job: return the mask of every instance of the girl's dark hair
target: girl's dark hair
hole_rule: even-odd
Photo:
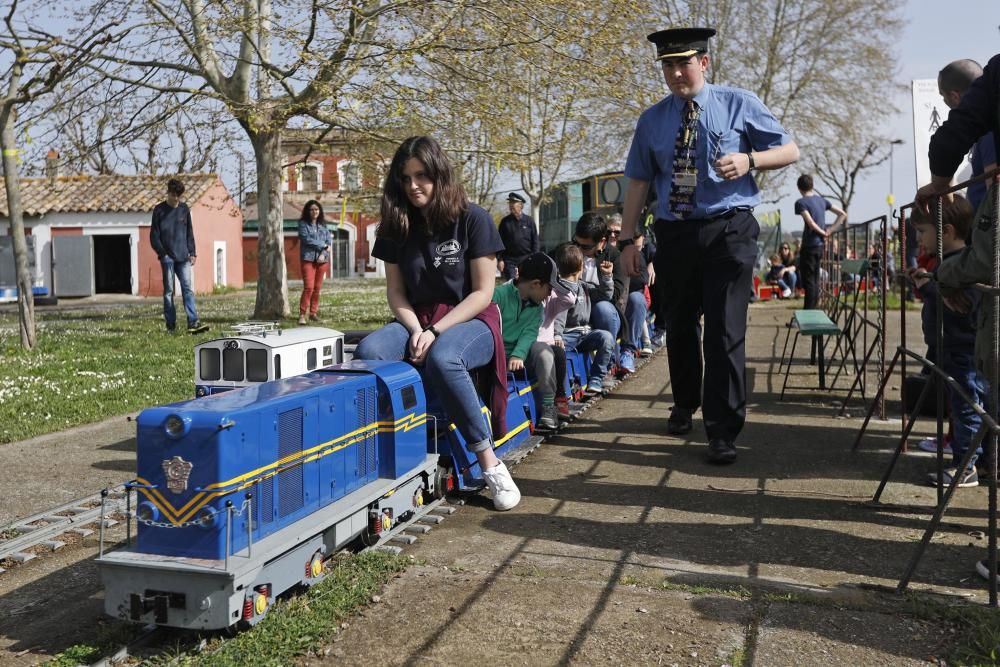
[[[405,139],[394,154],[385,179],[381,204],[380,222],[376,233],[376,237],[402,241],[406,239],[413,224],[423,221],[426,233],[430,235],[455,222],[468,206],[468,200],[463,187],[446,153],[434,139],[428,136],[416,136]],[[423,164],[425,172],[434,184],[429,203],[421,211],[410,203],[403,181],[403,169],[409,159],[417,159]]]
[[[317,220],[317,224],[321,224],[325,223],[325,216],[323,206],[316,200],[310,200],[305,203],[302,209],[300,220],[306,222],[311,222],[311,217],[308,211],[311,205],[316,205],[319,209],[319,215]]]

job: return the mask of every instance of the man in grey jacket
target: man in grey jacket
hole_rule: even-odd
[[[166,328],[170,332],[174,332],[176,327],[176,311],[173,300],[175,275],[180,283],[187,320],[187,330],[191,335],[207,331],[209,327],[199,322],[194,298],[192,269],[196,260],[196,250],[191,213],[187,205],[180,200],[186,187],[179,179],[170,179],[167,184],[167,196],[165,201],[157,205],[153,210],[150,237],[150,242],[161,263],[163,286],[163,305]]]

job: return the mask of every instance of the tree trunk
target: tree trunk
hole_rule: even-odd
[[[258,265],[258,276],[254,319],[280,319],[290,316],[285,258],[281,182],[280,129],[249,134],[254,149],[257,171]]]
[[[17,162],[17,154],[14,137],[14,111],[9,108],[0,115],[0,144],[7,200],[8,216],[12,238],[16,270],[20,338],[23,349],[33,350],[37,343],[33,304],[33,286],[28,261],[20,193]]]

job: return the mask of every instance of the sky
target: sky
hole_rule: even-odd
[[[898,70],[897,82],[904,85],[894,100],[899,112],[890,118],[883,128],[883,135],[891,139],[902,139],[905,143],[894,147],[893,154],[893,181],[897,206],[911,202],[919,184],[916,180],[910,83],[913,79],[935,79],[939,70],[949,62],[970,57],[984,66],[992,55],[1000,53],[1000,0],[959,0],[951,2],[936,0],[908,0],[905,12],[906,24],[900,44],[886,53],[886,57],[895,58]],[[886,198],[890,191],[890,167],[887,161],[863,175],[849,212],[849,220],[859,222],[888,212]],[[784,197],[779,203],[785,227],[790,231],[798,229],[798,221],[794,219],[793,204],[798,195],[793,178],[789,178]],[[873,37],[878,37],[877,30],[873,30]],[[771,210],[768,205],[761,210]]]

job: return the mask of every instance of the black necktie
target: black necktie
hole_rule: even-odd
[[[694,208],[695,195],[696,165],[695,161],[698,125],[700,109],[694,100],[687,100],[679,126],[675,144],[673,166],[673,176],[669,202],[671,211],[678,217],[682,219],[690,215]],[[678,174],[689,174],[684,183],[678,183]]]

